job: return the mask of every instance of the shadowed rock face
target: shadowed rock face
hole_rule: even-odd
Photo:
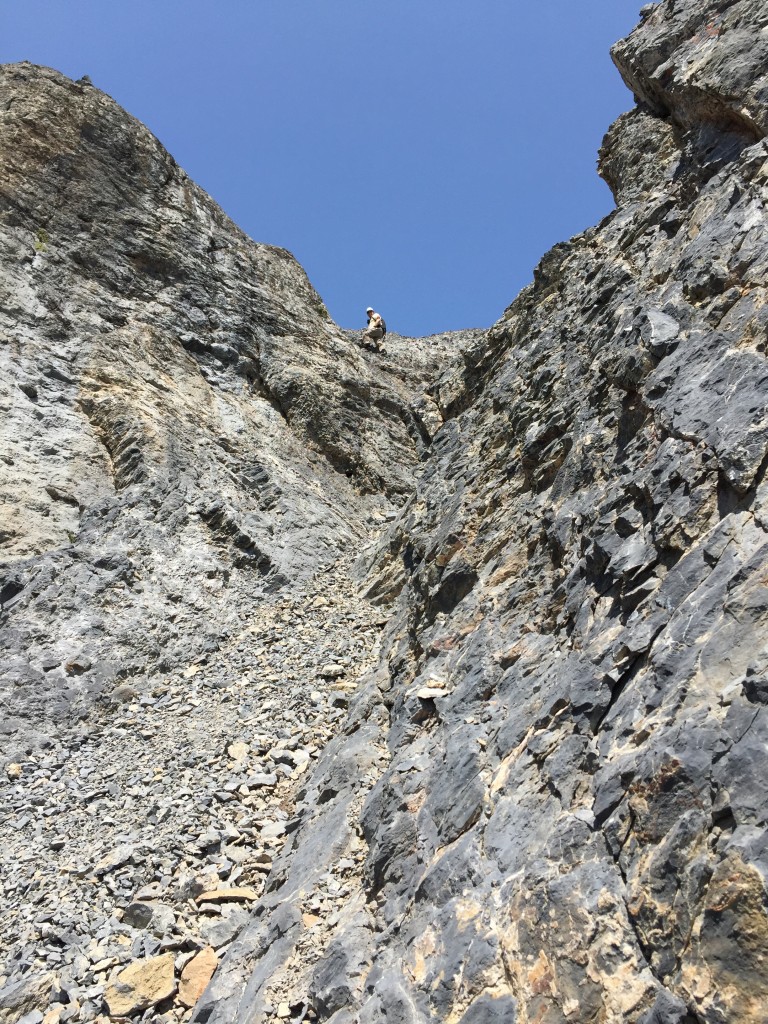
[[[528,287],[488,332],[389,344],[396,357],[376,362],[330,321],[299,267],[285,252],[250,243],[182,173],[152,137],[100,93],[29,65],[5,69],[3,237],[7,250],[2,350],[8,455],[4,638],[13,713],[38,727],[58,699],[62,715],[82,689],[104,687],[118,670],[146,676],[163,660],[179,667],[217,641],[264,596],[372,537],[357,563],[361,587],[387,618],[380,659],[352,700],[348,720],[304,777],[285,843],[247,926],[227,952],[194,1014],[199,1023],[312,1019],[344,1024],[381,1022],[683,1024],[763,1023],[768,995],[767,805],[763,780],[768,740],[768,414],[768,147],[764,141],[768,57],[764,3],[670,0],[644,10],[641,25],[613,50],[616,63],[639,101],[606,135],[600,165],[618,208],[597,227],[546,254]]]
[[[99,90],[24,63],[0,71],[1,154],[0,235],[3,257],[0,314],[0,383],[3,409],[2,496],[4,681],[0,686],[9,714],[1,728],[16,735],[67,713],[120,677],[137,677],[178,666],[216,647],[248,614],[249,604],[263,593],[310,573],[360,541],[411,489],[412,473],[441,417],[422,386],[457,338],[438,336],[417,348],[407,339],[392,338],[387,358],[370,356],[332,322],[301,268],[286,251],[251,242],[184,173],[150,133]]]

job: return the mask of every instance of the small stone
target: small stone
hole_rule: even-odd
[[[262,827],[261,832],[261,837],[267,839],[280,837],[285,833],[286,829],[285,823],[281,822],[271,822]]]
[[[127,704],[137,699],[139,695],[137,690],[127,684],[121,684],[112,691],[111,696],[113,703],[120,704]]]
[[[38,1010],[34,1010],[16,1020],[16,1024],[42,1024],[43,1020],[43,1013]]]
[[[94,963],[92,969],[92,973],[102,973],[107,971],[111,968],[116,965],[118,961],[113,957],[108,957]]]
[[[236,846],[228,846],[222,851],[227,858],[235,864],[242,864],[248,862],[251,858],[251,852],[248,848]]]
[[[17,763],[10,763],[6,765],[6,774],[10,781],[17,781],[22,775],[22,766]]]
[[[324,678],[335,679],[342,677],[346,674],[346,669],[340,665],[331,663],[327,663],[318,670],[318,675]]]
[[[130,862],[136,849],[133,844],[122,844],[111,851],[106,855],[94,866],[93,870],[94,874],[100,877]]]
[[[202,994],[218,966],[218,959],[214,949],[210,946],[206,946],[187,963],[182,972],[179,986],[178,1001],[183,1005],[189,1008],[193,1007]]]
[[[163,887],[160,882],[155,881],[145,886],[143,886],[135,893],[135,901],[148,901],[156,899],[160,896],[163,890]]]
[[[242,761],[246,759],[250,749],[248,744],[243,741],[237,741],[227,746],[227,754],[235,761]]]
[[[294,762],[293,751],[281,748],[274,748],[270,753],[270,757],[275,764],[283,764],[292,765]]]
[[[160,956],[136,961],[119,974],[108,983],[104,996],[110,1016],[127,1016],[151,1007],[173,995],[176,990],[174,974],[174,957],[172,953],[167,953]]]
[[[131,927],[139,929],[147,929],[157,937],[161,938],[173,930],[175,925],[175,916],[170,908],[158,903],[151,903],[136,901],[128,906],[123,915],[123,923]]]
[[[92,664],[91,660],[86,656],[81,654],[67,660],[64,665],[64,669],[68,675],[78,675],[82,674],[90,669]]]
[[[197,841],[198,848],[202,850],[206,850],[219,845],[221,840],[220,834],[216,831],[212,829],[209,829],[201,835]]]
[[[184,869],[180,874],[176,884],[176,888],[177,898],[183,900],[191,900],[207,888],[210,888],[204,878],[199,877]]]
[[[278,783],[277,775],[273,773],[256,773],[256,774],[249,776],[245,784],[250,787],[273,787]]]

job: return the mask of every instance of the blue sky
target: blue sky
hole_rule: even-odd
[[[611,121],[634,103],[609,58],[609,46],[638,23],[639,0],[264,0],[0,0],[0,62],[27,60],[54,67],[75,78],[85,74],[149,127],[188,172],[254,240],[287,247],[302,263],[336,321],[347,327],[362,327],[369,303],[382,312],[391,330],[414,335],[493,323],[531,277],[533,268],[548,247],[592,225],[613,208],[612,197],[595,170],[597,148]]]

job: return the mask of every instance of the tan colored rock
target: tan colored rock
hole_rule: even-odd
[[[6,767],[6,773],[9,780],[14,781],[19,779],[22,774],[22,767],[17,763],[9,763]]]
[[[182,972],[179,986],[178,1001],[186,1007],[192,1008],[200,997],[208,984],[218,965],[218,959],[214,949],[208,945],[195,955],[191,961],[187,963]]]
[[[416,694],[417,697],[422,700],[427,700],[444,697],[448,691],[440,687],[431,687],[427,686],[419,689]]]
[[[104,972],[116,965],[117,961],[114,957],[110,957],[97,961],[92,968],[93,972],[98,973]]]
[[[49,973],[44,975],[28,976],[10,985],[4,985],[0,991],[0,1024],[14,1024],[29,1013],[47,1005],[55,978],[53,974]]]
[[[172,996],[176,990],[174,971],[174,957],[172,953],[167,953],[160,956],[137,961],[130,965],[107,984],[104,997],[111,1017],[127,1016],[155,1005]]]
[[[234,761],[243,761],[246,759],[249,752],[249,745],[243,741],[235,741],[227,747],[227,753]]]
[[[258,898],[258,894],[253,889],[246,887],[232,887],[234,888],[210,890],[202,893],[196,897],[196,903],[201,904],[207,902],[213,903],[229,901],[241,901],[254,900]]]

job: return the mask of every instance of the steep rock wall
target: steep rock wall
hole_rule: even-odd
[[[51,70],[22,63],[0,69],[0,250],[0,399],[2,403],[0,637],[5,653],[0,691],[7,713],[0,727],[10,748],[28,746],[71,711],[85,712],[94,694],[108,695],[121,678],[138,684],[156,672],[173,671],[212,651],[244,622],[260,595],[304,576],[356,545],[402,501],[440,415],[423,387],[458,339],[439,335],[420,345],[393,336],[386,359],[364,351],[354,336],[333,324],[299,264],[284,250],[251,242],[185,174],[148,130],[87,82],[76,83]]]
[[[359,568],[370,596],[392,610],[380,663],[354,702],[345,732],[332,742],[305,786],[288,842],[249,927],[236,943],[195,1013],[196,1021],[269,1021],[277,1014],[341,1022],[636,1022],[660,1024],[765,1020],[768,946],[765,757],[768,740],[768,611],[765,569],[768,552],[768,359],[768,148],[765,143],[768,14],[758,1],[667,0],[644,9],[643,23],[613,52],[640,104],[609,131],[601,156],[601,170],[616,194],[618,209],[597,227],[546,254],[527,288],[483,340],[432,389],[444,419],[412,498]],[[318,924],[306,911],[329,885],[341,894],[336,912]]]

